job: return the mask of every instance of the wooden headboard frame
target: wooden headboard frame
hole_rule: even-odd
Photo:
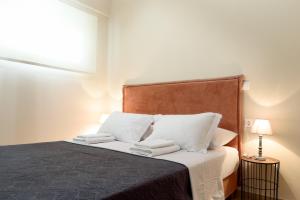
[[[220,127],[236,132],[239,135],[227,145],[237,148],[241,154],[242,150],[243,118],[243,94],[242,87],[244,76],[239,74],[238,76],[201,80],[192,80],[171,82],[159,83],[128,85],[123,85],[123,112],[150,114],[193,114],[205,112],[216,112],[223,115],[220,125]]]

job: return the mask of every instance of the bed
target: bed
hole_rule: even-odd
[[[205,112],[217,112],[223,115],[221,127],[238,133],[238,136],[225,147],[219,150],[211,151],[199,159],[195,159],[200,154],[181,151],[173,154],[150,158],[129,154],[128,150],[129,144],[118,142],[106,143],[88,146],[64,141],[34,144],[4,146],[0,148],[0,199],[16,199],[27,200],[43,199],[47,200],[72,199],[89,199],[130,200],[175,199],[182,200],[193,199],[207,199],[203,196],[195,198],[194,187],[202,184],[201,190],[212,190],[208,183],[198,180],[197,175],[214,177],[213,171],[202,171],[213,166],[221,166],[220,170],[215,170],[220,178],[222,174],[225,195],[221,198],[227,197],[235,191],[237,187],[236,161],[232,160],[231,154],[237,154],[241,152],[242,114],[242,92],[241,88],[243,76],[216,79],[135,85],[125,85],[123,89],[123,111],[133,113],[160,114],[189,114]]]
[[[123,112],[155,114],[190,114],[206,112],[214,112],[222,114],[223,117],[219,127],[239,133],[237,137],[227,145],[234,148],[236,148],[241,155],[242,149],[243,122],[242,118],[243,114],[243,92],[242,87],[244,76],[242,75],[214,79],[200,80],[193,80],[173,82],[149,84],[125,85],[123,89]],[[238,174],[235,172],[225,177],[223,181],[225,197],[229,197],[237,188]]]

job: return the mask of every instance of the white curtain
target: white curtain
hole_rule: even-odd
[[[28,62],[76,71],[83,72],[95,72],[97,63],[98,29],[98,18],[96,16],[57,0],[0,0],[0,58],[9,59],[22,62]]]

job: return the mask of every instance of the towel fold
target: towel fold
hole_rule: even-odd
[[[176,145],[172,145],[170,146],[164,147],[152,149],[150,148],[147,149],[143,147],[144,148],[140,148],[135,146],[130,147],[130,152],[135,154],[144,156],[153,157],[166,154],[172,153],[180,150],[180,146]]]
[[[154,140],[138,142],[134,143],[134,146],[138,147],[138,148],[153,149],[159,148],[166,147],[174,145],[174,142],[170,140],[158,139]]]
[[[77,136],[77,138],[83,138],[81,139],[90,138],[98,138],[109,137],[113,136],[109,133],[93,133],[89,134],[81,135]]]
[[[113,136],[103,136],[105,137],[91,138],[81,138],[77,137],[73,139],[73,141],[78,142],[84,143],[87,144],[93,144],[102,143],[111,142],[115,140],[115,137]]]

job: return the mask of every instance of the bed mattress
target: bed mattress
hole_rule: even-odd
[[[191,183],[193,199],[196,200],[211,200],[209,199],[219,200],[224,199],[223,179],[227,177],[237,170],[239,163],[239,158],[238,151],[234,148],[226,146],[223,146],[213,150],[210,150],[205,154],[198,152],[188,152],[183,150],[169,154],[158,156],[154,159],[159,159],[171,161],[185,165],[189,170],[190,179]],[[122,152],[130,153],[129,148],[133,144],[116,141],[113,142],[94,144],[88,146],[98,147],[115,150]]]

